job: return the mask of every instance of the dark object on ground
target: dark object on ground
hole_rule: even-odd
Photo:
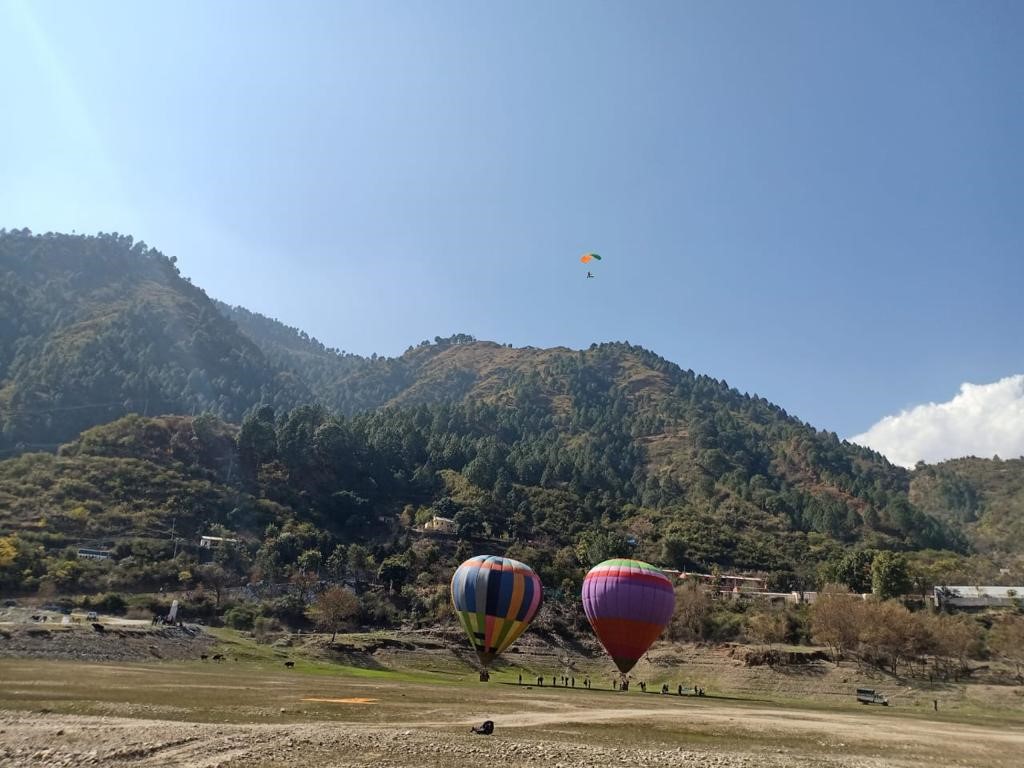
[[[205,661],[210,657],[206,654],[201,654],[200,659],[201,657],[201,660]]]
[[[493,721],[488,720],[483,722],[480,726],[471,728],[472,733],[480,735],[491,735],[494,730],[494,725]]]
[[[222,654],[216,654],[212,656],[212,660],[215,661],[221,661],[225,660],[225,656]]]
[[[284,662],[284,666],[289,669],[294,668],[296,662],[289,660]]]
[[[479,682],[489,682],[489,673],[486,669],[479,672]]]
[[[94,631],[102,633],[105,632],[105,626],[100,623],[93,622],[91,625]]]

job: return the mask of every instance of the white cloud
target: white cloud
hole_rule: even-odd
[[[1024,375],[1014,375],[990,384],[962,384],[958,395],[946,402],[919,405],[893,416],[886,416],[862,434],[849,438],[853,442],[869,447],[883,454],[893,463],[910,467],[920,460],[931,463],[947,459],[968,456],[1014,458],[1024,455]]]

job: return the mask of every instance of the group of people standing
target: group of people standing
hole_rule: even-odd
[[[576,680],[575,676],[567,676],[563,675],[558,678],[552,676],[551,681],[551,686],[555,687],[559,686],[576,688]],[[589,677],[584,677],[581,682],[582,688],[590,689],[591,683]],[[544,687],[545,676],[538,676],[535,683],[539,687]],[[518,677],[518,684],[523,685],[523,677],[521,672]]]
[[[576,677],[563,675],[556,678],[552,676],[550,683],[551,687],[569,687],[576,688]],[[695,685],[691,688],[678,684],[676,693],[680,696],[686,695],[705,696],[705,690]],[[611,679],[611,690],[624,691],[629,691],[630,681],[628,677]],[[588,689],[592,687],[590,679],[588,675],[582,679],[581,684],[583,688]],[[537,676],[535,684],[539,687],[544,687],[545,676]],[[666,683],[661,686],[661,694],[670,694],[670,686]],[[647,684],[644,680],[638,683],[641,692],[647,693]],[[523,677],[521,672],[518,676],[518,685],[523,685]],[[481,673],[481,681],[486,681],[484,675],[487,673]]]
[[[676,693],[680,696],[686,695],[705,696],[704,689],[697,686],[693,686],[692,693],[689,687],[678,684]],[[660,694],[670,694],[670,684],[664,683],[661,688]],[[627,679],[620,682],[620,690],[628,690],[629,682]],[[639,686],[642,692],[647,693],[647,685],[645,681],[640,681]],[[613,680],[613,687],[617,681]]]

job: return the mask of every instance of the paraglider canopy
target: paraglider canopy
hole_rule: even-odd
[[[583,582],[582,595],[585,613],[601,643],[623,675],[628,673],[661,633],[673,615],[675,598],[671,580],[660,570],[645,562],[628,559],[611,559],[600,563],[589,571]]]
[[[542,586],[539,578],[529,566],[516,560],[497,556],[480,555],[467,560],[456,570],[451,583],[451,592],[454,608],[482,664],[486,668],[496,656],[509,647],[525,630],[540,608],[542,597]]]
[[[599,261],[603,258],[599,255],[593,252],[584,254],[580,258],[581,263],[589,263],[593,260]]]

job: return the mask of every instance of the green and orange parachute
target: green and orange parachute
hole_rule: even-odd
[[[580,257],[580,261],[585,264],[589,263],[594,260],[599,261],[603,258],[599,254],[590,252],[585,254]]]

